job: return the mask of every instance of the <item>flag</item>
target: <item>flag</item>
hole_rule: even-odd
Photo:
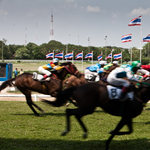
[[[69,53],[68,52],[65,56],[65,59],[69,59],[73,58],[73,52]]]
[[[121,59],[122,58],[122,54],[120,53],[116,54],[113,55],[114,59]]]
[[[131,38],[132,38],[132,34],[128,34],[121,37],[121,39],[122,43],[127,42],[131,42],[132,41]]]
[[[46,59],[49,58],[53,58],[54,53],[52,52],[46,55]]]
[[[139,17],[132,19],[128,25],[129,26],[140,26],[141,24],[141,17],[143,16],[139,16]]]
[[[112,53],[111,53],[104,59],[106,60],[110,58],[112,58]]]
[[[82,57],[82,52],[78,53],[75,57],[75,59],[83,58]]]
[[[98,56],[97,57],[98,61],[102,60],[102,54]]]
[[[85,58],[92,58],[93,56],[92,52],[88,53],[86,56],[85,54]]]
[[[150,42],[150,34],[148,35],[144,38],[143,37],[143,42]]]
[[[63,58],[63,52],[59,53],[58,52],[55,56],[55,58]]]

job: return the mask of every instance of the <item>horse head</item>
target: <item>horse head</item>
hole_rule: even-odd
[[[78,72],[78,71],[75,65],[70,62],[65,62],[67,63],[61,63],[60,67],[61,66],[65,66],[65,68],[68,72],[69,74],[74,75]]]

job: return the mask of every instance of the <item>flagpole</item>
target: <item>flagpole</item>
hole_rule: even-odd
[[[93,50],[92,52],[92,66],[93,64]]]
[[[63,57],[64,55],[64,51],[62,51],[63,53]],[[64,56],[63,58],[62,56],[62,62],[63,60]]]
[[[82,74],[83,72],[83,50],[82,52]]]
[[[142,45],[141,47],[142,43],[142,13],[141,15],[141,21],[140,34],[140,63],[141,61],[141,55]]]
[[[111,64],[112,62],[112,50],[111,52]]]
[[[131,41],[131,45],[130,54],[131,52],[130,57],[130,61],[132,64],[132,39]],[[132,36],[132,33],[131,34]]]
[[[122,50],[121,52],[121,66],[122,64]]]
[[[72,58],[72,65],[73,63],[73,56]],[[73,55],[73,50],[72,53]]]
[[[54,58],[54,49],[53,51],[53,60]]]

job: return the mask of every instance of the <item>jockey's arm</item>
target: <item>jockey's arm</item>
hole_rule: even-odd
[[[146,70],[141,68],[142,69],[139,69],[138,68],[137,73],[143,74],[141,75],[145,75],[142,77],[145,77],[150,76],[150,72]]]

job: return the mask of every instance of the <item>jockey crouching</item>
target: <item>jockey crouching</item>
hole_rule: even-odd
[[[106,61],[100,61],[100,62],[96,64],[86,68],[84,74],[85,72],[85,79],[90,80],[88,81],[93,81],[93,78],[95,79],[96,78],[96,81],[100,81],[98,80],[97,79],[99,76],[98,75],[103,72],[104,72],[103,66],[104,67],[106,65]],[[92,75],[93,77],[91,77]]]
[[[143,81],[139,80],[132,75],[135,74],[136,74],[138,69],[140,69],[141,65],[142,64],[138,61],[134,61],[132,64],[130,70],[129,68],[125,68],[124,66],[124,68],[118,67],[111,72],[110,73],[108,76],[107,81],[110,84],[116,86],[122,86],[122,89],[120,97],[120,101],[124,101],[130,85],[130,81],[131,82],[141,83]]]
[[[54,58],[53,61],[52,61],[49,63],[45,65],[39,67],[38,69],[39,73],[44,74],[43,78],[39,81],[45,81],[47,77],[50,77],[52,73],[49,71],[54,70],[56,70],[56,67],[58,71],[59,70],[58,67],[62,67],[60,69],[63,67],[59,66],[58,65],[59,61],[58,58]]]

